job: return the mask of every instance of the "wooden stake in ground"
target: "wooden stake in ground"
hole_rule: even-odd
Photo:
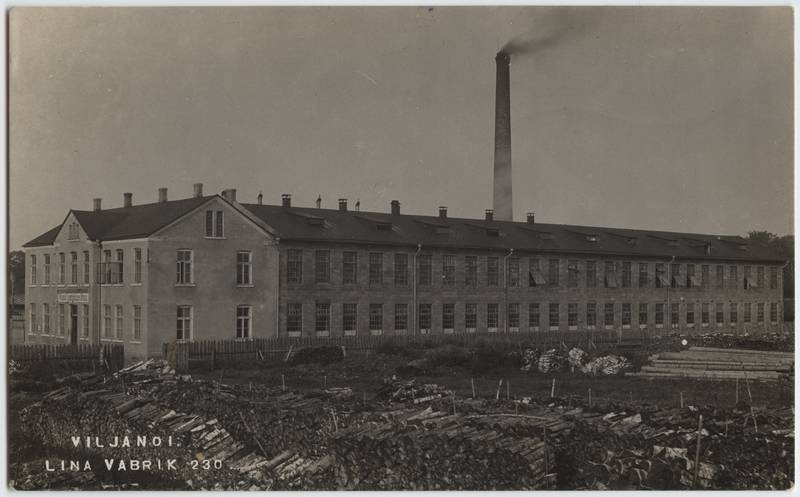
[[[591,388],[588,388],[588,403],[590,407],[592,405],[592,401]]]
[[[699,417],[699,421],[697,433],[697,441],[695,459],[695,471],[693,483],[692,488],[696,487],[699,474],[699,464],[700,448],[702,432],[703,417],[702,414]]]
[[[281,377],[282,385],[282,391],[284,391],[286,390],[285,379],[284,375],[282,373]]]
[[[499,381],[498,387],[496,393],[496,400],[499,400],[500,390],[502,386],[503,382],[503,381],[502,377]]]
[[[735,404],[738,405],[739,401],[739,380],[740,379],[736,378],[735,385]]]
[[[472,399],[475,399],[476,397],[475,389],[474,378],[471,378],[472,397]]]
[[[680,393],[680,408],[683,409],[684,407],[684,398],[682,390]]]
[[[327,375],[324,375],[324,388],[327,388]]]
[[[506,380],[506,387],[507,400],[511,399],[510,398],[510,380]]]
[[[554,377],[552,380],[551,390],[550,394],[551,392],[550,398],[554,398],[555,388],[555,383],[556,381]]]

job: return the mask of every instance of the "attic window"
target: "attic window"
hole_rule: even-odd
[[[316,217],[311,217],[307,218],[307,224],[311,226],[325,226],[325,222],[324,218]]]
[[[68,229],[68,239],[71,240],[75,240],[79,239],[79,224],[75,222],[69,224]]]
[[[378,231],[392,231],[393,229],[393,224],[391,223],[377,223],[376,227]]]
[[[500,230],[496,228],[487,228],[486,231],[487,236],[495,237],[499,237],[500,233]]]

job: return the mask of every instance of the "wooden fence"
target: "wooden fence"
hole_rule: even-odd
[[[613,330],[590,332],[490,333],[416,335],[342,336],[332,337],[260,338],[241,340],[216,340],[165,343],[163,349],[164,357],[179,371],[186,371],[199,365],[206,367],[234,367],[260,361],[279,361],[284,359],[290,350],[298,350],[305,347],[344,346],[346,354],[373,352],[383,345],[407,346],[423,348],[430,348],[446,344],[470,346],[479,341],[489,341],[495,345],[511,349],[520,349],[526,347],[535,347],[541,350],[563,346],[569,348],[577,346],[589,350],[647,346],[648,338],[645,333],[633,331],[622,334]]]
[[[39,364],[64,367],[74,371],[93,370],[99,366],[106,365],[112,371],[116,371],[124,367],[124,346],[120,344],[89,344],[67,345],[33,344],[29,345],[11,345],[9,359],[23,364]]]

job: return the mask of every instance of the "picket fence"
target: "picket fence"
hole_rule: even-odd
[[[17,362],[32,365],[40,365],[63,366],[75,371],[83,371],[94,370],[99,366],[106,366],[112,371],[116,371],[124,367],[124,346],[120,344],[81,344],[73,345],[30,344],[26,345],[11,345],[10,350],[10,359]]]
[[[253,362],[278,361],[285,359],[290,350],[296,351],[305,347],[343,346],[346,354],[361,354],[374,351],[383,345],[409,346],[430,348],[446,344],[469,346],[479,341],[489,341],[498,346],[514,350],[526,347],[544,349],[564,346],[569,348],[577,346],[588,350],[647,346],[648,340],[646,333],[630,332],[623,334],[613,330],[605,330],[592,333],[580,332],[504,333],[490,333],[411,335],[382,335],[318,337],[290,337],[191,341],[164,343],[163,355],[177,371],[186,371],[198,366],[215,368],[246,365]]]

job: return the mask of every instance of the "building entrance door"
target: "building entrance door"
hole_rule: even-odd
[[[78,342],[78,305],[72,304],[70,307],[70,343],[76,345]]]

